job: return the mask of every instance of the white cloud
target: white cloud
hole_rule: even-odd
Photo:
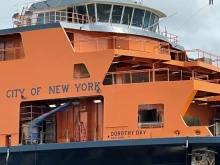
[[[176,33],[179,37],[179,44],[183,45],[187,49],[200,49],[204,50],[209,51],[215,54],[220,54],[220,46],[218,46],[220,37],[219,31],[220,23],[220,11],[219,9],[220,5],[220,1],[214,0],[214,6],[208,6],[209,0],[171,0],[167,1],[161,0],[146,0],[145,4],[147,4],[151,7],[158,9],[164,12],[168,16],[178,12],[178,14],[172,17],[161,23],[162,24],[161,29],[166,25],[168,32],[174,33],[178,29],[179,29]],[[191,16],[192,18],[180,29],[178,28],[185,23]],[[197,12],[198,12],[193,18],[192,16]],[[204,8],[202,7],[207,6]]]

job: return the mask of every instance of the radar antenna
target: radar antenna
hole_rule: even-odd
[[[143,2],[143,0],[131,0],[135,3],[137,3],[142,4]]]

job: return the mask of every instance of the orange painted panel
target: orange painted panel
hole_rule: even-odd
[[[95,113],[97,113],[95,104],[89,99],[81,103],[81,106],[74,106],[74,113],[70,111],[67,119],[66,110],[57,114],[58,128],[58,142],[65,142],[65,133],[66,129],[71,130],[73,125],[80,116],[80,119],[87,123],[88,136],[89,140],[94,140],[94,134],[97,124],[98,119],[98,140],[109,140],[116,137],[123,131],[128,131],[124,137],[129,139],[142,138],[167,137],[175,137],[174,130],[181,130],[180,136],[195,136],[195,130],[201,130],[201,135],[211,135],[206,127],[187,127],[182,119],[188,109],[190,104],[196,93],[196,90],[205,90],[220,93],[220,89],[218,85],[195,81],[191,80],[187,81],[159,82],[155,82],[135,84],[123,84],[108,86],[101,85],[116,54],[146,58],[170,60],[170,56],[151,53],[122,50],[104,50],[112,46],[112,41],[102,40],[100,49],[105,51],[92,52],[96,49],[93,44],[82,47],[90,52],[82,53],[75,53],[65,33],[65,31],[61,28],[48,29],[31,31],[21,33],[24,48],[25,58],[21,60],[14,60],[0,64],[1,76],[5,78],[1,80],[1,84],[4,88],[0,91],[1,109],[5,114],[0,116],[0,125],[4,125],[10,121],[10,124],[5,127],[0,127],[0,146],[5,146],[5,134],[12,134],[12,145],[19,145],[19,127],[20,103],[26,101],[67,98],[74,97],[98,96],[101,95],[104,97],[104,105],[98,107],[98,118]],[[144,129],[138,128],[138,104],[164,104],[164,128],[148,129]],[[74,31],[75,40],[88,40],[95,37],[104,37],[115,34],[107,33],[77,31]],[[90,74],[90,78],[82,79],[76,79],[73,75],[73,65],[84,62]],[[76,89],[76,85],[92,83],[99,83],[100,93],[94,90],[82,90],[82,88]],[[64,85],[69,84],[69,92],[58,92],[54,94],[49,93],[49,86]],[[8,90],[13,90],[16,89],[24,89],[24,99],[21,98],[21,92],[17,96],[7,95]],[[115,42],[116,46],[121,45],[126,48],[133,47],[135,43],[123,42],[119,41]],[[31,92],[33,88],[41,87],[39,93],[35,95]],[[154,45],[147,48],[152,53]],[[134,47],[134,49],[142,49],[143,44],[138,47]],[[121,81],[121,77],[117,77],[117,81]],[[208,117],[205,113],[200,116]],[[206,117],[204,124],[208,123]],[[74,48],[78,47],[74,43]],[[190,109],[189,113],[194,113]],[[72,138],[72,133],[69,138]]]

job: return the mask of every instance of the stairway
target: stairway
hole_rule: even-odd
[[[76,122],[75,129],[75,142],[82,142],[87,140],[86,132],[85,127],[83,122],[78,122],[77,124]]]

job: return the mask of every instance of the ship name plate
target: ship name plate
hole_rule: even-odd
[[[49,95],[60,94],[69,93],[69,91],[81,92],[96,91],[96,92],[100,91],[100,82],[90,82],[86,83],[77,83],[70,85],[71,84],[53,85],[48,86],[47,90]],[[26,97],[27,95],[36,96],[40,95],[40,94],[43,89],[42,87],[38,86],[39,87],[34,87],[28,90],[29,89],[24,88],[10,89],[5,92],[6,98],[11,98]]]

